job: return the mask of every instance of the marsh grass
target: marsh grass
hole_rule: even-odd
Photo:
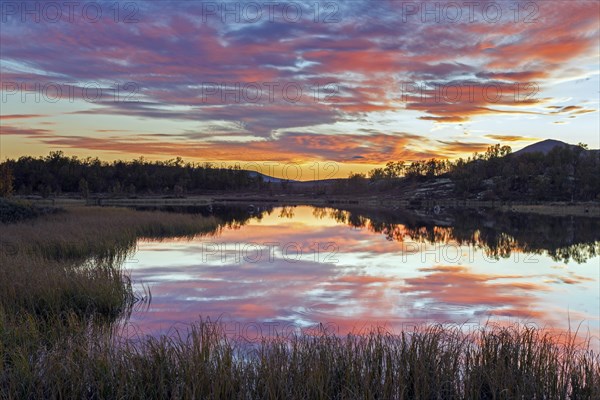
[[[138,239],[160,239],[173,236],[190,236],[212,232],[218,228],[218,221],[210,218],[159,212],[143,212],[126,209],[76,207],[66,209],[59,213],[40,213],[1,224],[0,259],[0,369],[2,398],[46,398],[43,394],[21,390],[39,374],[35,367],[47,361],[60,349],[74,352],[61,355],[65,362],[60,368],[70,368],[69,362],[87,346],[111,336],[110,332],[115,321],[130,312],[137,299],[130,281],[120,265],[134,249]],[[18,211],[34,209],[25,205],[17,205]],[[8,382],[10,377],[17,378],[14,386]]]
[[[42,217],[32,221],[27,221],[17,224],[0,224],[3,236],[3,255],[12,256],[40,256],[47,260],[72,261],[81,261],[93,257],[106,260],[122,256],[132,249],[138,239],[150,238],[157,239],[178,236],[193,236],[200,233],[206,233],[217,229],[218,220],[195,215],[151,211],[138,211],[124,208],[72,207],[62,213]]]
[[[174,236],[190,236],[214,231],[219,224],[214,219],[187,215],[157,212],[147,212],[113,208],[74,207],[59,214],[45,216],[26,222],[0,225],[2,237],[0,252],[0,308],[9,314],[28,313],[44,319],[54,320],[54,316],[72,312],[84,317],[93,314],[114,319],[128,308],[135,299],[128,277],[124,275],[120,265],[135,248],[137,240],[146,238],[159,239]]]
[[[595,399],[600,395],[599,357],[574,341],[562,342],[548,332],[535,328],[520,326],[487,326],[468,334],[457,328],[430,326],[397,335],[379,330],[367,334],[339,336],[329,333],[265,339],[256,345],[229,339],[217,325],[202,320],[178,335],[120,340],[106,332],[75,325],[74,329],[82,333],[77,336],[61,336],[51,348],[34,349],[18,344],[0,349],[5,362],[0,374],[2,387],[7,399],[48,398],[109,399],[125,398],[166,399],[508,399]],[[34,335],[38,333],[34,325],[20,328]],[[12,334],[9,340],[15,340],[20,335]]]

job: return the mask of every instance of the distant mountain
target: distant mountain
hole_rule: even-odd
[[[576,148],[578,145],[572,145],[561,141],[550,139],[542,141],[529,145],[518,151],[512,154],[519,155],[540,152],[544,154],[549,153],[553,149],[557,147],[567,147]]]

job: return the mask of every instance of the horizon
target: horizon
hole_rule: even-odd
[[[224,169],[233,167],[252,172],[256,172],[266,177],[301,182],[319,181],[333,179],[347,179],[353,173],[367,174],[377,168],[385,167],[385,163],[381,164],[340,164],[329,161],[310,161],[305,163],[260,161],[250,161],[212,162],[208,160],[200,160],[192,161],[179,157],[183,164],[190,163],[196,165],[208,164],[217,169]],[[74,157],[81,160],[88,158],[97,159],[104,163],[121,162],[130,163],[141,160],[148,162],[157,162],[173,160],[177,160],[178,157],[167,159],[150,158],[143,156],[137,158],[127,159],[118,158],[110,159],[103,159],[99,157],[81,157],[66,153],[61,150],[56,150],[62,152],[63,156],[69,158]],[[576,146],[583,143],[574,144],[552,139],[544,139],[514,150],[511,146],[511,153],[515,153],[528,147],[548,141],[560,142],[570,146]],[[389,162],[401,161],[406,164],[424,159],[415,160],[389,160]],[[600,150],[588,146],[587,150]],[[5,157],[2,162],[9,160],[11,158]],[[294,178],[290,178],[290,174],[295,174]],[[445,160],[456,161],[458,158]],[[29,154],[21,157],[31,157]],[[477,152],[468,156],[474,156]]]
[[[95,157],[106,161],[144,159],[158,161],[180,157],[189,162],[211,162],[224,165],[253,164],[297,165],[308,175],[313,164],[336,164],[334,178],[363,173],[391,161],[467,157],[497,143],[510,145],[513,151],[549,138],[566,142],[584,142],[591,148],[600,148],[598,112],[599,58],[598,2],[486,2],[486,6],[457,7],[455,2],[282,2],[270,9],[260,2],[83,2],[72,9],[58,3],[7,1],[1,7],[2,34],[0,159],[45,155],[59,150],[70,156]]]

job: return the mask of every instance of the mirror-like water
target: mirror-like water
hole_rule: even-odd
[[[253,207],[240,215],[229,209],[220,209],[227,223],[217,234],[187,239],[139,242],[137,252],[124,264],[135,284],[149,286],[152,298],[148,308],[133,311],[130,322],[146,335],[164,333],[174,326],[183,326],[200,318],[221,319],[229,333],[251,339],[259,334],[287,333],[321,325],[341,333],[383,325],[396,330],[424,323],[484,324],[489,321],[522,322],[560,329],[577,328],[581,322],[583,331],[598,337],[600,322],[600,267],[598,222],[593,220],[553,219],[532,216],[446,215],[442,213],[427,215],[402,215],[377,212],[296,206],[259,209]]]

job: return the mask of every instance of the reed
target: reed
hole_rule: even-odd
[[[211,218],[170,213],[136,211],[128,209],[109,208],[75,207],[58,214],[46,215],[33,220],[14,224],[0,224],[2,239],[0,251],[0,308],[11,314],[23,312],[45,318],[71,311],[80,315],[99,314],[114,318],[123,312],[135,300],[128,277],[124,275],[120,265],[135,248],[137,240],[147,238],[158,239],[175,236],[190,236],[215,231],[219,222]]]
[[[117,340],[115,335],[75,325],[78,336],[62,336],[51,348],[31,349],[26,344],[4,343],[0,358],[5,360],[0,372],[3,394],[7,399],[46,398],[98,399],[103,398],[203,399],[532,399],[595,399],[600,397],[600,358],[585,346],[562,342],[543,330],[522,326],[487,326],[470,333],[454,328],[431,326],[397,334],[376,330],[367,334],[340,336],[328,333],[307,334],[286,338],[265,338],[261,343],[251,345],[228,338],[219,326],[201,320],[184,332],[167,336]],[[19,327],[35,336],[37,332],[35,325]],[[22,336],[12,333],[9,340]]]

